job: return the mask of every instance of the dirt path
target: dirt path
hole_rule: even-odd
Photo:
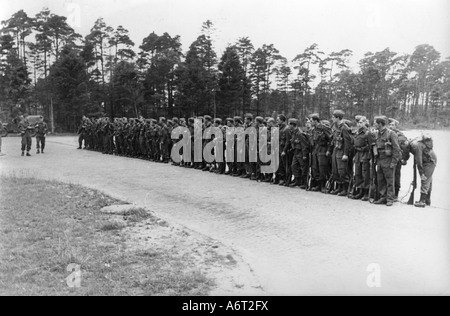
[[[76,150],[76,139],[72,137],[49,137],[47,154],[21,158],[17,150],[19,138],[3,138],[5,156],[0,158],[0,173],[14,173],[68,181],[101,190],[115,197],[145,206],[154,211],[160,217],[172,222],[180,224],[217,240],[237,250],[254,270],[266,292],[270,294],[440,294],[450,294],[450,211],[442,208],[419,209],[399,204],[391,208],[375,206],[363,202],[265,184],[139,160],[104,155],[94,152]],[[367,286],[368,266],[373,263],[381,267],[381,288],[371,288]]]

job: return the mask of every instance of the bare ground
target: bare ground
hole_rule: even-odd
[[[104,155],[94,152],[76,150],[76,137],[49,137],[46,154],[20,158],[18,138],[4,138],[3,151],[8,154],[0,159],[1,174],[30,175],[46,179],[55,179],[99,189],[116,198],[144,206],[165,220],[214,239],[246,262],[253,272],[249,273],[243,268],[236,268],[246,289],[254,289],[259,285],[249,280],[254,272],[266,294],[397,294],[450,294],[450,217],[447,180],[443,174],[450,169],[443,156],[448,153],[447,132],[437,144],[443,144],[438,152],[441,164],[436,174],[434,194],[436,207],[419,209],[398,203],[392,208],[315,193],[264,184],[139,160]],[[367,268],[372,262],[381,266],[381,288],[369,288],[366,281],[369,275]],[[405,170],[403,196],[407,193],[410,178]],[[144,237],[144,232],[130,234],[130,239]],[[199,259],[204,257],[207,247],[199,251]],[[183,237],[173,245],[183,242]]]

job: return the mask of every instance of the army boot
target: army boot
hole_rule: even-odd
[[[431,192],[427,194],[425,202],[427,206],[431,206]]]
[[[26,156],[29,157],[31,157],[31,155],[28,150]]]
[[[363,189],[358,188],[357,191],[358,189],[357,193],[358,192],[356,195],[352,196],[352,199],[358,200],[363,198],[365,193],[365,190]]]
[[[347,196],[348,194],[349,187],[349,183],[344,183],[342,186],[342,190],[336,195],[340,196]]]
[[[40,150],[38,148],[36,154],[40,154]]]
[[[296,177],[292,183],[288,185],[290,186],[288,187],[295,187],[300,186],[300,182],[299,178]]]
[[[366,202],[369,201],[369,189],[363,189],[364,195],[361,200]]]
[[[24,156],[24,152],[23,150],[21,156],[23,157]]]
[[[427,195],[422,193],[421,192],[420,201],[418,201],[413,205],[416,207],[425,208],[426,204]]]
[[[336,189],[330,192],[330,194],[335,195],[336,195],[342,191],[342,186],[344,185],[340,184],[336,184]]]

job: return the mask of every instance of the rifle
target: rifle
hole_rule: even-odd
[[[326,183],[326,190],[329,194],[334,188],[335,184],[333,180],[333,175],[331,174],[327,182]]]
[[[348,192],[347,196],[348,198],[352,198],[355,194],[356,190],[356,178],[355,180],[356,174],[355,176],[356,172],[355,171],[356,167],[354,161],[352,161],[352,174],[350,180]]]
[[[414,159],[413,170],[413,181],[411,185],[412,185],[412,191],[409,199],[407,203],[407,205],[413,205],[414,203],[414,198],[415,190],[417,187],[417,175],[416,168],[417,170],[416,162]]]
[[[369,199],[370,203],[373,203],[379,199],[379,195],[377,181],[377,169],[375,160],[373,157],[372,162],[372,176],[373,180],[370,186],[369,191]]]

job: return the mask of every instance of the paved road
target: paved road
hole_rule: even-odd
[[[115,197],[144,205],[153,210],[161,217],[212,237],[237,250],[252,267],[268,294],[445,294],[450,294],[450,211],[442,208],[419,209],[405,205],[397,204],[392,208],[315,193],[265,184],[139,160],[105,155],[77,149],[75,137],[49,137],[47,154],[21,158],[17,150],[19,138],[3,138],[3,147],[7,155],[0,158],[0,173],[20,175],[62,180],[101,190]],[[372,263],[380,267],[381,287],[368,287],[367,281],[375,270],[367,270]]]

